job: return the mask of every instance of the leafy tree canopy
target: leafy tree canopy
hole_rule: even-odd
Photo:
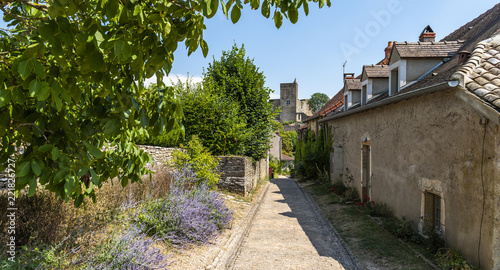
[[[191,140],[192,137],[198,137],[205,147],[214,155],[244,155],[245,151],[245,139],[247,135],[246,117],[240,113],[240,106],[237,101],[230,99],[223,95],[215,89],[208,87],[203,87],[199,84],[193,85],[188,82],[186,83],[179,82],[176,86],[178,90],[178,98],[181,103],[185,117],[183,121],[185,128],[186,140]]]
[[[308,105],[311,111],[314,113],[316,112],[324,106],[330,99],[326,94],[322,93],[314,93],[308,101]]]
[[[180,107],[171,100],[172,90],[164,87],[162,79],[171,69],[174,54],[179,42],[184,42],[189,54],[201,47],[204,56],[208,55],[208,46],[203,37],[204,19],[213,17],[219,9],[235,23],[239,20],[244,3],[254,9],[259,9],[266,18],[273,16],[276,27],[281,27],[284,16],[294,23],[298,20],[298,9],[302,8],[307,16],[309,0],[295,1],[288,0],[242,1],[146,0],[142,1],[134,0],[7,0],[0,3],[4,21],[9,22],[9,29],[0,29],[0,170],[7,168],[9,156],[15,152],[14,146],[24,146],[24,153],[16,159],[15,167],[17,178],[15,189],[19,191],[29,185],[29,195],[35,194],[38,184],[66,200],[73,199],[78,206],[86,195],[95,199],[94,188],[111,177],[120,177],[123,187],[130,181],[140,181],[140,177],[147,172],[144,165],[152,159],[132,143],[133,137],[149,128],[156,134],[174,127],[182,114]],[[143,88],[143,80],[156,75],[158,89]],[[311,0],[321,6],[330,5],[330,0]]]
[[[246,121],[246,131],[244,145],[245,145],[244,154],[256,160],[261,159],[265,157],[269,148],[269,140],[272,130],[273,111],[272,106],[268,101],[271,89],[264,87],[265,77],[251,59],[245,56],[245,50],[243,44],[240,49],[234,44],[231,51],[224,51],[220,60],[214,60],[207,69],[204,79],[204,87],[218,92],[221,97],[236,102],[239,106],[239,111]]]

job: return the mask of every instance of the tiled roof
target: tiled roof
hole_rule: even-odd
[[[478,43],[469,59],[452,77],[456,79],[463,79],[466,89],[472,92],[486,102],[492,105],[498,109],[500,109],[500,34],[492,38],[482,42]]]
[[[389,76],[389,66],[387,65],[364,65],[363,67],[364,71],[369,78],[388,78]]]
[[[361,82],[358,75],[358,78],[352,79],[346,79],[345,82],[348,90],[361,90]]]
[[[444,41],[442,42],[396,42],[394,47],[402,58],[409,58],[432,57],[453,57],[463,44],[463,41]]]
[[[284,161],[294,161],[294,158],[292,157],[286,156],[288,155],[281,154],[281,160]]]
[[[307,122],[314,119],[321,117],[323,117],[330,112],[333,111],[343,105],[343,90],[340,90],[337,94],[328,101],[321,109],[316,112],[310,117],[304,120],[304,122]]]

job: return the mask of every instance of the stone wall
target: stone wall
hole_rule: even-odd
[[[263,179],[267,176],[268,166],[268,160],[264,159],[254,163],[251,158],[238,156],[219,156],[219,164],[216,171],[221,175],[219,182],[219,186],[220,188],[246,196],[256,187],[259,180]]]
[[[172,158],[172,152],[177,148],[169,148],[157,146],[143,145],[138,145],[138,147],[152,156],[154,160],[155,165],[165,163]]]
[[[254,189],[260,179],[264,179],[268,173],[268,159],[264,159],[258,162],[253,162],[249,157],[219,157],[220,163],[216,170],[222,175],[219,184],[220,188],[246,195]],[[172,158],[172,152],[176,149],[156,146],[142,145],[138,145],[139,148],[150,154],[153,158],[156,166],[166,162]],[[2,172],[0,182],[0,189],[5,188],[9,178],[8,172]]]

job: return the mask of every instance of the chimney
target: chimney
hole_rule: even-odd
[[[385,59],[383,60],[389,59],[391,53],[393,48],[393,43],[394,42],[390,41],[389,40],[388,45],[385,49]]]
[[[354,73],[344,73],[344,81],[347,79],[354,79]]]
[[[430,26],[426,26],[422,32],[419,37],[419,41],[422,42],[435,42],[435,39],[436,35]]]

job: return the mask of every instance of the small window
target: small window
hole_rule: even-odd
[[[431,226],[437,230],[435,231],[441,232],[442,230],[442,219],[441,215],[442,211],[441,202],[442,201],[440,196],[433,193],[427,192],[425,194],[425,210],[424,221],[427,226]]]
[[[286,106],[287,104],[289,106],[291,103],[290,99],[289,101],[288,99],[286,102]]]
[[[399,90],[400,85],[399,84],[399,72],[397,68],[392,70],[391,69],[391,74],[390,91],[390,95],[392,95],[396,94]]]

